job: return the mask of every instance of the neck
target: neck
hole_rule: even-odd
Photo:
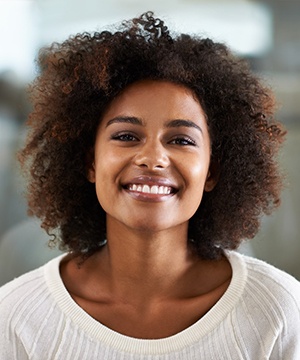
[[[107,229],[107,244],[97,253],[90,257],[79,268],[75,258],[71,257],[61,264],[61,274],[66,287],[75,301],[94,318],[115,330],[130,336],[146,338],[166,337],[188,327],[202,316],[211,308],[227,289],[231,275],[231,266],[225,258],[218,261],[204,261],[192,255],[188,248],[187,239],[187,226],[180,226],[164,232],[135,231],[108,223]]]
[[[181,280],[184,276],[200,260],[192,255],[189,249],[187,239],[187,223],[175,228],[156,232],[131,230],[119,224],[118,225],[108,219],[107,230],[107,244],[97,256],[95,260],[95,264],[99,264],[113,291],[123,293],[139,288],[139,293],[149,296],[152,294],[159,295],[170,294],[171,288]]]
[[[107,243],[100,251],[89,258],[83,264],[81,268],[76,270],[76,262],[72,262],[75,276],[79,282],[83,284],[84,291],[88,292],[93,299],[109,299],[114,302],[132,303],[136,308],[144,308],[165,299],[193,298],[200,294],[204,294],[219,286],[226,280],[231,271],[229,263],[225,258],[218,261],[204,261],[193,255],[189,249],[187,241],[187,224],[167,230],[154,232],[148,231],[136,231],[108,221],[107,232]]]

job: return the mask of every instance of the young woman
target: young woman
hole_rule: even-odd
[[[249,70],[246,64],[232,55],[224,45],[209,40],[187,35],[171,35],[162,21],[147,13],[140,17],[124,23],[118,31],[76,35],[61,44],[54,44],[39,54],[41,73],[32,86],[33,111],[29,121],[31,131],[21,157],[24,168],[29,170],[28,200],[31,213],[42,220],[42,226],[67,253],[4,286],[0,291],[0,349],[1,359],[121,359],[125,360],[204,359],[300,359],[300,284],[289,275],[261,261],[240,255],[234,251],[243,239],[254,237],[258,230],[262,214],[268,214],[278,206],[282,183],[276,157],[285,132],[273,117],[275,103],[271,92]]]

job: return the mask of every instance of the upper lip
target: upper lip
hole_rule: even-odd
[[[143,185],[155,186],[154,185],[160,186],[164,186],[172,188],[172,191],[177,191],[177,187],[174,183],[174,182],[166,178],[157,176],[144,175],[140,175],[133,178],[123,184],[123,187],[127,188],[130,184]]]

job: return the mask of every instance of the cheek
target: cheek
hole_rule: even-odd
[[[99,176],[99,170],[97,173],[95,185],[96,193],[98,200],[98,201],[104,210],[106,211],[106,209],[108,201],[108,197],[109,197],[111,192],[108,190],[107,189],[107,184],[102,176]]]
[[[125,165],[123,161],[121,161],[122,157],[121,155],[117,155],[110,152],[101,152],[101,158],[99,154],[95,160],[95,182],[97,197],[102,207],[105,201],[108,205],[114,201],[116,195],[120,189],[120,174]],[[106,160],[109,159],[109,161]]]
[[[104,149],[99,148],[95,157],[95,176],[96,182],[101,183],[105,183],[111,181],[112,178],[115,177],[118,172],[118,170],[121,166],[121,162],[122,156],[111,151],[105,151],[105,149]]]
[[[189,173],[189,177],[191,185],[196,186],[198,186],[199,190],[204,186],[207,177],[208,171],[208,161],[196,159],[195,161],[189,161],[188,165],[187,170]]]
[[[187,170],[189,175],[186,179],[187,179],[187,184],[186,182],[188,199],[191,209],[192,207],[192,212],[195,212],[199,206],[201,202],[203,194],[208,171],[208,164],[204,162],[190,162]]]

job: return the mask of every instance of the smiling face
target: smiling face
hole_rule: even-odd
[[[89,170],[89,180],[95,183],[98,200],[107,214],[108,224],[124,226],[131,229],[147,231],[161,231],[180,226],[187,228],[189,220],[197,209],[201,201],[203,192],[212,190],[216,182],[209,172],[210,156],[210,140],[204,112],[201,106],[188,88],[168,82],[144,80],[131,85],[112,101],[103,115],[97,134],[94,151],[94,165]]]

